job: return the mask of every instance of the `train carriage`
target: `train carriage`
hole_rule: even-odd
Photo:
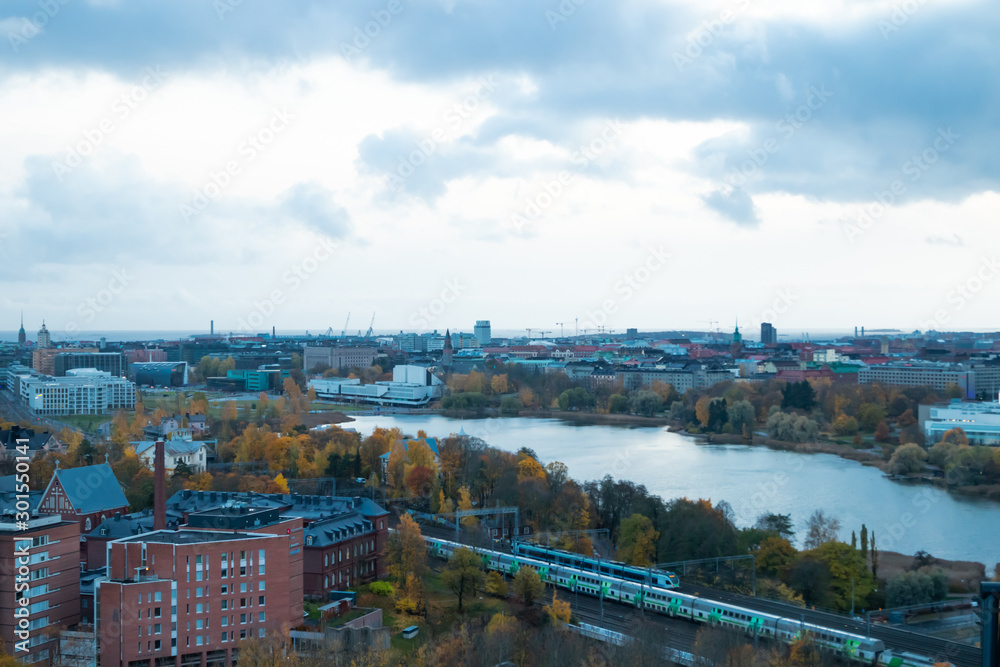
[[[523,567],[531,567],[537,570],[542,581],[570,591],[616,601],[670,616],[739,630],[752,636],[770,637],[788,644],[807,634],[822,648],[839,656],[859,663],[892,667],[927,667],[918,655],[885,652],[883,641],[767,614],[733,605],[687,595],[668,588],[637,582],[547,561],[524,554],[512,554],[473,547],[435,538],[425,538],[430,553],[448,559],[457,548],[465,547],[480,555],[486,568],[514,576]],[[881,661],[883,653],[893,664]]]

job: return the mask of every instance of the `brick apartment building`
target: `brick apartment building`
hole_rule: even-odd
[[[288,583],[291,576],[289,558],[291,536],[249,532],[181,529],[163,530],[109,542],[107,576],[96,582],[98,662],[101,667],[122,666],[134,667],[231,665],[238,659],[240,641],[301,624],[301,598],[295,606]]]
[[[79,524],[74,521],[64,521],[59,515],[33,516],[23,525],[18,525],[13,494],[0,494],[0,635],[6,650],[27,664],[48,664],[58,651],[60,629],[79,623],[80,571],[79,567],[80,537]],[[14,614],[27,613],[23,619]],[[23,605],[20,600],[26,597],[27,601]]]

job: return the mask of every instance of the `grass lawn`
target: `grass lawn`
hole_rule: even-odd
[[[106,415],[65,415],[52,417],[52,420],[66,424],[70,426],[78,428],[84,431],[94,432],[101,424],[112,421],[112,416]]]

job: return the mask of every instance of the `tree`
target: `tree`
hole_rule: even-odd
[[[652,565],[656,549],[656,543],[659,537],[659,532],[655,530],[652,521],[646,516],[639,514],[632,514],[629,518],[622,522],[618,548],[619,555],[626,563],[642,567]]]
[[[695,406],[695,414],[702,427],[708,427],[710,416],[710,410],[709,408],[711,399],[707,394],[699,398]]]
[[[864,523],[861,528],[860,535],[860,552],[863,560],[867,562],[868,546],[868,531],[867,527]]]
[[[483,582],[482,558],[469,548],[461,547],[454,551],[441,576],[441,582],[455,593],[458,599],[458,609],[460,614],[463,610],[463,601],[465,596],[474,594],[476,590]]]
[[[757,519],[755,527],[759,529],[776,533],[782,537],[791,538],[794,534],[791,517],[789,514],[776,514],[768,512],[760,515]]]
[[[807,535],[804,541],[805,550],[812,550],[828,542],[836,540],[840,527],[840,522],[836,518],[828,517],[822,509],[817,509],[809,519],[807,525]]]
[[[434,478],[434,472],[432,469],[422,465],[417,465],[413,466],[409,466],[405,476],[405,484],[412,496],[427,496]]]
[[[508,378],[506,374],[500,374],[492,376],[490,384],[491,394],[498,395],[507,393],[508,389]]]
[[[553,625],[566,624],[570,622],[572,616],[572,612],[570,603],[559,599],[556,591],[553,591],[553,595],[551,604],[545,606],[544,610],[550,619]]]
[[[506,598],[507,594],[507,585],[500,573],[495,571],[491,571],[486,575],[484,588],[486,593],[502,598]]]
[[[782,389],[781,409],[799,409],[807,412],[812,410],[815,405],[815,391],[808,380],[803,380],[799,382],[787,382]]]
[[[908,443],[897,448],[893,454],[887,466],[886,470],[891,474],[903,475],[917,473],[923,471],[926,467],[925,463],[928,456],[927,453],[921,446],[914,443]]]
[[[804,602],[808,605],[824,604],[828,600],[830,584],[830,572],[826,565],[813,557],[806,556],[801,558],[790,567],[787,579],[789,584],[802,595]]]
[[[540,597],[544,589],[544,585],[536,570],[530,567],[521,567],[514,577],[513,586],[514,593],[529,606],[533,604],[535,600]]]
[[[399,528],[390,534],[387,552],[390,576],[400,584],[405,584],[407,575],[412,574],[419,578],[423,577],[427,570],[427,562],[426,545],[419,527],[409,514],[404,513],[401,517]]]
[[[756,414],[753,406],[748,400],[741,400],[734,403],[728,407],[728,421],[733,425],[733,429],[735,433],[747,434],[751,432],[756,423]]]
[[[885,421],[880,421],[875,428],[874,433],[875,441],[884,443],[889,441],[890,437],[890,434],[888,426]]]
[[[785,572],[797,555],[797,551],[788,539],[778,536],[772,536],[765,539],[754,554],[758,571],[769,576],[779,576]]]
[[[524,406],[520,398],[516,396],[505,396],[501,399],[500,410],[501,415],[506,416],[517,416]]]
[[[886,588],[886,599],[888,606],[894,607],[924,604],[945,599],[948,592],[948,582],[947,577],[941,569],[934,569],[929,572],[902,572],[889,579]]]
[[[460,512],[474,509],[472,502],[470,489],[466,486],[462,486],[459,490],[459,500],[457,508]],[[461,518],[461,524],[466,528],[472,529],[477,527],[479,522],[476,516],[466,516]]]
[[[662,398],[655,392],[648,390],[638,390],[632,397],[630,403],[631,412],[640,415],[650,417],[659,412],[662,407]],[[611,397],[620,396],[624,400],[623,396],[616,394]]]

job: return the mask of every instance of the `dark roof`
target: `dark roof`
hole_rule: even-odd
[[[340,542],[348,538],[376,532],[373,523],[363,517],[356,511],[343,514],[312,522],[308,527],[304,528],[304,538],[306,546],[319,547],[329,546]]]
[[[57,468],[55,475],[59,480],[73,508],[84,514],[127,507],[129,503],[109,463],[95,465],[72,468]]]
[[[282,508],[282,515],[301,518],[309,522],[356,510],[365,516],[381,516],[389,513],[368,498],[289,494],[268,494],[252,492],[226,492],[179,490],[167,502],[167,508],[179,514],[201,512],[223,506],[231,507]]]
[[[135,541],[151,543],[189,544],[237,540],[270,538],[274,536],[268,534],[193,530],[162,530],[150,533],[123,538],[123,541]]]
[[[35,429],[23,429],[16,425],[8,430],[0,430],[0,443],[9,448],[17,446],[17,439],[28,439],[27,444],[29,451],[35,451],[41,449],[52,437],[52,433],[46,432],[36,433]]]
[[[113,540],[137,535],[153,531],[154,516],[149,510],[105,519],[94,529],[85,535],[86,539],[99,538]],[[177,517],[168,517],[168,528],[173,523],[177,523]]]
[[[16,513],[16,504],[18,500],[16,492],[16,475],[0,476],[0,514]],[[29,491],[29,505],[31,510],[35,510],[44,492],[36,491]]]

